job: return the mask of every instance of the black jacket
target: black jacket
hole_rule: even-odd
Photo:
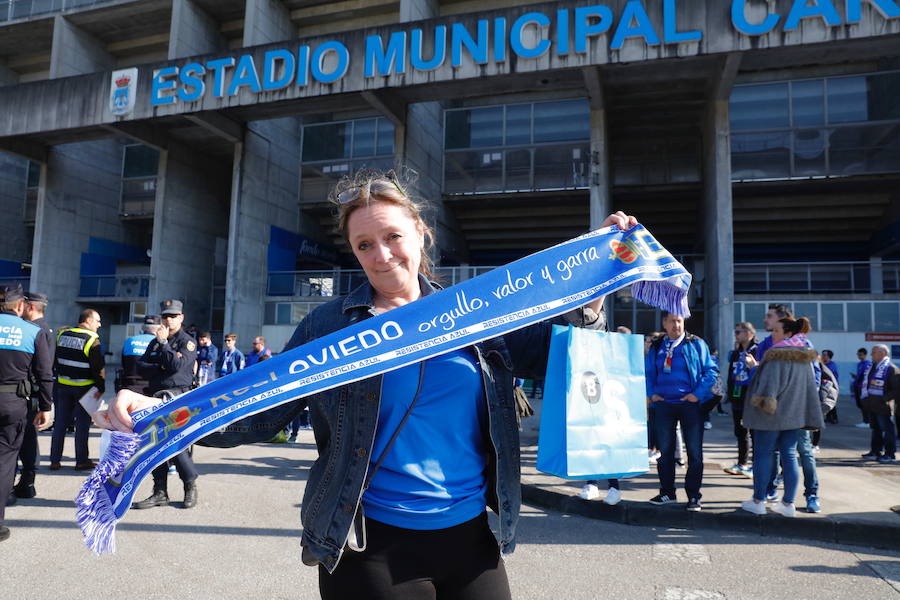
[[[138,371],[149,383],[147,391],[150,395],[165,389],[190,387],[193,382],[193,371],[196,359],[197,349],[197,343],[184,329],[180,329],[175,333],[170,335],[166,343],[161,344],[157,338],[152,341],[138,363]]]

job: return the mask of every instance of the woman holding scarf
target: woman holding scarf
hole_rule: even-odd
[[[307,405],[320,456],[311,468],[302,504],[303,562],[319,566],[319,592],[324,599],[368,598],[373,599],[419,598],[508,599],[511,595],[500,551],[512,552],[520,502],[518,425],[512,387],[513,377],[544,377],[551,322],[544,322],[376,376],[287,403],[237,422],[203,440],[205,445],[230,446],[269,439]],[[401,181],[390,174],[363,172],[339,182],[331,197],[337,211],[337,225],[369,280],[348,295],[320,306],[300,322],[285,351],[352,324],[413,302],[436,291],[427,250],[433,234]],[[556,320],[594,329],[605,328],[601,298]],[[130,412],[145,406],[147,401],[133,395],[117,398],[109,412],[115,429],[130,429]],[[627,231],[638,222],[621,212],[608,216],[602,226],[616,225]],[[486,507],[498,512],[500,546],[488,526]]]
[[[860,382],[860,397],[863,409],[870,414],[871,441],[870,452],[862,457],[883,463],[893,463],[896,458],[896,439],[894,427],[891,417],[894,412],[895,397],[898,385],[897,377],[900,369],[891,362],[887,346],[880,344],[873,347],[871,352],[872,364],[866,369]]]
[[[753,431],[753,498],[742,503],[741,508],[758,516],[766,513],[765,499],[769,482],[776,466],[775,449],[780,451],[784,480],[784,493],[782,499],[773,503],[772,511],[787,517],[796,516],[794,501],[799,481],[799,466],[796,448],[801,430],[823,428],[824,422],[813,365],[818,358],[817,352],[810,347],[805,334],[810,331],[810,321],[804,317],[797,319],[787,317],[776,322],[771,330],[772,346],[765,354],[748,389],[749,406],[745,406],[743,421],[745,427]]]

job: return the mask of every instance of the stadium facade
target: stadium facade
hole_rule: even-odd
[[[900,4],[893,0],[630,0],[533,2],[501,0],[0,0],[0,240],[0,276],[52,296],[49,319],[54,325],[70,324],[80,306],[96,306],[104,316],[106,348],[113,349],[163,297],[185,300],[188,323],[240,335],[242,347],[261,331],[277,350],[308,309],[360,281],[352,256],[332,225],[326,192],[333,180],[362,166],[413,168],[438,236],[435,257],[448,284],[582,233],[614,209],[633,213],[695,273],[690,328],[719,348],[729,348],[734,321],[760,322],[768,302],[786,302],[814,321],[817,347],[833,347],[841,364],[855,361],[855,348],[881,340],[900,346]],[[609,301],[614,322],[641,332],[658,329],[658,313],[622,291]]]

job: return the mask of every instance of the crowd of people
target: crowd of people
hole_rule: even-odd
[[[740,508],[755,514],[766,514],[767,508],[786,517],[796,515],[795,502],[802,472],[806,512],[821,512],[816,460],[825,423],[838,424],[839,369],[831,349],[817,353],[810,338],[811,322],[805,317],[795,317],[788,305],[770,304],[763,320],[768,335],[760,342],[754,324],[742,321],[734,326],[734,344],[720,370],[705,341],[685,331],[684,318],[666,313],[662,321],[663,331],[645,335],[645,366],[648,413],[648,448],[650,463],[655,463],[660,485],[659,493],[648,501],[656,506],[676,503],[675,466],[687,466],[684,481],[687,511],[702,511],[703,435],[710,428],[709,415],[713,409],[725,414],[724,406],[730,405],[738,460],[724,472],[753,479],[753,494]],[[857,350],[858,364],[849,386],[863,419],[857,426],[871,428],[871,447],[861,458],[890,464],[896,461],[896,440],[900,435],[900,424],[893,421],[894,401],[900,390],[900,370],[891,361],[888,347],[880,343],[872,348],[870,362],[866,348]],[[604,503],[617,504],[622,497],[618,480],[610,480]],[[588,481],[578,495],[589,500],[600,498],[599,481]]]
[[[606,321],[601,298],[556,318],[380,375],[294,400],[248,417],[203,439],[204,446],[225,447],[268,440],[288,428],[293,440],[304,425],[313,427],[319,455],[309,474],[302,505],[303,563],[318,566],[321,597],[425,597],[510,598],[509,587],[500,552],[513,551],[521,501],[518,425],[513,378],[541,379],[546,367],[552,323],[605,331]],[[758,515],[771,510],[792,517],[802,463],[807,511],[819,511],[812,431],[821,430],[834,405],[836,374],[828,367],[833,355],[818,356],[808,338],[809,320],[794,317],[786,306],[771,305],[764,321],[770,335],[759,343],[751,323],[737,323],[734,348],[727,358],[728,372],[723,374],[705,341],[687,332],[683,317],[665,313],[660,334],[647,337],[645,363],[650,453],[655,459],[660,488],[650,502],[659,505],[676,502],[676,466],[686,457],[685,487],[688,511],[702,510],[703,438],[709,412],[725,399],[731,404],[738,457],[728,472],[753,478],[753,494],[741,507]],[[348,296],[325,303],[305,317],[284,349],[288,350],[354,323],[414,302],[436,291],[429,250],[433,237],[417,203],[397,175],[362,172],[341,181],[330,196],[337,212],[337,225],[368,279]],[[52,331],[22,320],[26,306],[46,306],[47,298],[5,289],[0,319],[13,320],[30,342],[17,363],[0,354],[19,371],[0,381],[0,409],[12,405],[14,376],[35,384],[16,398],[35,398],[30,422],[37,428],[46,426],[52,386],[57,416],[49,468],[60,469],[62,445],[69,419],[75,420],[76,470],[94,468],[87,452],[87,414],[79,403],[93,387],[97,398],[105,389],[105,371],[99,342],[100,314],[89,308],[81,313],[78,325],[56,333],[55,384],[47,362]],[[247,355],[238,350],[236,335],[226,334],[221,352],[206,331],[191,335],[185,327],[181,301],[164,300],[159,316],[147,316],[141,334],[125,342],[117,394],[107,410],[93,413],[94,422],[112,430],[131,432],[133,411],[153,406],[166,394],[178,394],[271,357],[263,338],[257,337]],[[874,346],[869,366],[860,365],[854,389],[872,433],[869,458],[894,461],[896,441],[892,412],[898,374],[884,346]],[[23,456],[22,476],[13,489],[15,458],[0,454],[0,493],[11,498],[33,496],[36,447]],[[197,504],[196,472],[188,449],[171,461],[184,485],[184,507]],[[168,505],[168,464],[153,470],[153,495],[133,504],[134,509]],[[628,230],[638,222],[622,212],[611,214],[602,224]],[[612,504],[621,498],[618,481],[611,479],[605,500]],[[497,535],[492,534],[485,514],[488,506],[498,514]],[[22,433],[0,430],[18,453]],[[590,482],[589,497],[599,497],[598,482]],[[774,491],[783,476],[782,498]]]

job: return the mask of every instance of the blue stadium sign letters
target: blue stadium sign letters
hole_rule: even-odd
[[[520,59],[537,59],[552,51],[558,56],[589,52],[591,38],[608,33],[610,50],[620,50],[627,40],[636,39],[650,46],[699,42],[705,37],[701,29],[679,30],[677,26],[680,6],[677,0],[663,0],[661,19],[653,20],[642,0],[629,0],[618,17],[607,5],[598,4],[546,13],[533,11],[511,20],[502,17],[478,20],[473,27],[463,23],[433,26],[429,32],[418,29],[390,33],[387,37],[373,35],[366,37],[363,57],[352,56],[346,45],[337,40],[329,40],[312,47],[308,45],[266,51],[259,65],[252,53],[166,67],[154,71],[151,88],[151,106],[160,106],[182,102],[195,102],[209,95],[219,98],[234,96],[246,88],[254,93],[271,92],[293,86],[303,87],[315,82],[326,84],[337,82],[347,74],[352,60],[363,59],[365,78],[383,77],[415,71],[431,71],[449,64],[454,68],[462,67],[466,53],[475,64],[502,63],[514,55]],[[770,4],[763,0],[731,0],[730,5],[731,24],[738,33],[749,36],[761,36],[780,29],[785,32],[794,31],[804,20],[815,19],[830,27],[861,22],[864,5],[870,5],[886,19],[900,18],[900,7],[896,0],[794,0],[786,15],[768,11],[763,19],[747,17],[750,8],[755,15]],[[728,2],[722,2],[722,10],[728,10]]]

